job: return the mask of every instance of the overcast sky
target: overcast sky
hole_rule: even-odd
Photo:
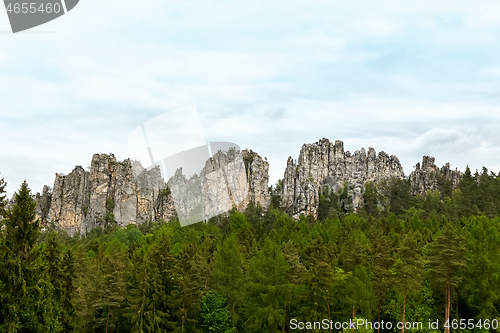
[[[0,173],[7,180],[9,193],[14,192],[25,178],[36,193],[44,184],[52,185],[56,172],[69,173],[76,164],[88,167],[93,153],[115,153],[120,160],[129,156],[127,137],[133,129],[149,119],[186,105],[197,105],[205,138],[209,140],[227,140],[256,151],[270,160],[272,183],[282,176],[288,155],[297,158],[302,143],[316,142],[319,138],[341,139],[351,151],[368,146],[399,156],[407,175],[424,154],[434,155],[439,165],[448,161],[460,169],[486,166],[496,172],[500,171],[500,19],[500,4],[497,0],[469,1],[289,1],[225,1],[81,0],[78,6],[63,17],[25,33],[11,34],[5,8],[0,8]]]

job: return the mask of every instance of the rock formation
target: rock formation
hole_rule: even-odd
[[[449,162],[440,168],[435,165],[435,157],[424,156],[422,160],[422,164],[418,163],[416,164],[415,169],[409,176],[411,190],[413,195],[422,194],[428,191],[439,189],[439,182],[447,181],[451,188],[456,188],[458,185],[462,176],[461,172],[457,170],[451,170]]]
[[[52,222],[69,233],[86,232],[98,225],[102,225],[111,218],[120,225],[137,224],[160,219],[169,220],[176,216],[180,218],[188,216],[195,222],[226,212],[234,207],[242,210],[252,203],[268,209],[271,199],[269,187],[269,163],[252,150],[239,151],[230,149],[224,152],[219,151],[206,161],[201,170],[188,179],[182,174],[182,169],[178,169],[174,176],[165,183],[159,168],[145,169],[137,162],[129,160],[118,162],[114,155],[95,154],[88,172],[78,165],[69,175],[56,174],[53,190],[46,186],[41,194],[36,195],[37,213],[44,224]],[[327,139],[322,139],[315,143],[303,145],[298,160],[289,157],[279,193],[282,207],[295,218],[302,214],[317,217],[320,193],[324,189],[340,192],[345,189],[352,200],[349,204],[354,211],[363,206],[364,184],[368,181],[378,184],[393,177],[404,179],[403,169],[397,157],[383,152],[376,153],[373,148],[358,150],[352,154],[344,149],[343,141],[332,142]],[[433,157],[425,156],[408,178],[412,193],[416,195],[440,188],[444,183],[455,189],[463,175],[457,170],[451,170],[449,163],[438,169]]]
[[[348,151],[344,151],[344,145],[342,141],[331,142],[326,138],[312,144],[306,144],[302,146],[298,160],[294,161],[290,156],[284,175],[282,190],[282,207],[296,218],[301,214],[316,216],[319,202],[319,195],[322,188],[326,186],[331,190],[337,191],[347,186],[352,199],[353,208],[358,209],[362,203],[362,194],[365,182],[371,181],[376,184],[385,179],[392,177],[404,178],[404,173],[397,156],[390,156],[383,152],[377,154],[373,148],[368,148],[368,154],[364,148],[352,154]]]
[[[248,202],[251,202],[264,208],[268,208],[271,198],[269,190],[269,163],[259,155],[251,150],[243,150],[242,154],[249,187],[249,191]]]
[[[170,186],[175,190],[186,186],[188,182],[196,182],[196,180],[184,180],[182,184],[182,170],[178,170],[175,176],[170,179],[167,186],[163,179],[159,167],[145,170],[139,163],[128,159],[121,162],[117,161],[113,154],[94,154],[89,171],[78,166],[68,175],[56,174],[53,190],[46,186],[41,194],[36,194],[37,213],[44,224],[53,223],[69,233],[87,232],[99,225],[104,225],[107,219],[111,218],[123,227],[129,224],[140,224],[147,221],[160,219],[169,220],[176,216],[176,207],[182,210],[184,206],[175,206]],[[219,185],[220,177],[225,176],[224,180],[232,190],[231,194],[237,202],[237,208],[244,209],[251,201],[267,208],[270,198],[268,192],[268,163],[257,154],[250,151],[219,153],[209,159],[200,174],[204,177],[204,187],[198,189],[198,193],[203,194],[206,200],[211,200],[209,207],[216,209],[222,202],[222,193],[228,189]],[[240,165],[235,162],[235,157],[239,156]],[[209,187],[209,179],[216,182]],[[240,172],[236,172],[235,168],[239,168]],[[224,168],[225,173],[219,172]]]
[[[52,198],[47,220],[54,223],[71,234],[79,230],[88,209],[88,201],[90,193],[88,186],[89,173],[85,171],[82,167],[78,166],[68,175],[56,174],[52,194]]]
[[[247,150],[241,151],[232,148],[224,151],[218,151],[210,158],[206,162],[202,169],[187,179],[180,167],[168,182],[168,186],[171,190],[181,225],[187,225],[219,215],[230,211],[233,207],[242,210],[252,203],[266,208],[269,206],[270,198],[268,186],[268,163],[257,154]]]
[[[35,196],[35,200],[37,204],[36,209],[36,213],[42,224],[43,225],[47,224],[47,220],[50,209],[52,197],[52,191],[50,187],[48,186],[44,186],[41,194],[37,193]]]
[[[166,188],[166,184],[162,180],[159,168],[148,170],[143,169],[140,165],[129,160],[118,162],[114,155],[97,154],[92,157],[90,172],[78,166],[68,175],[56,174],[49,211],[46,220],[54,223],[71,234],[79,231],[85,233],[98,225],[102,225],[108,216],[112,216],[119,225],[125,226],[131,223],[142,223],[149,220],[162,218],[168,219],[174,215],[173,206],[168,199],[161,195]]]

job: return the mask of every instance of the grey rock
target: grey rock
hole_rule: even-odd
[[[266,209],[270,206],[271,197],[269,189],[269,163],[258,154],[250,150],[244,150],[241,152],[243,159],[248,182],[248,190],[249,194],[247,199],[248,203],[251,202]]]
[[[176,172],[174,176],[167,182],[171,190],[179,218],[182,225],[192,224],[227,212],[234,208],[243,210],[251,203],[267,208],[270,202],[270,195],[268,185],[268,163],[255,152],[246,150],[240,151],[233,148],[226,151],[218,151],[210,158],[206,162],[203,168],[188,179],[187,179],[180,167]]]
[[[80,230],[88,205],[89,183],[89,173],[80,166],[78,166],[68,175],[57,174],[54,183],[51,203],[47,219],[60,227],[70,233],[74,233]]]
[[[449,163],[447,163],[439,169],[435,164],[435,158],[430,156],[423,156],[422,164],[418,163],[416,164],[415,169],[409,176],[411,190],[413,195],[423,194],[430,191],[439,189],[439,181],[444,180],[450,183],[452,189],[457,187],[462,177],[462,173],[456,169],[452,170]]]
[[[237,150],[217,151],[198,173],[187,179],[180,168],[166,184],[158,167],[145,169],[139,163],[128,159],[118,162],[113,154],[94,154],[89,171],[78,166],[68,175],[56,174],[53,189],[46,187],[35,198],[37,202],[37,213],[44,224],[52,222],[69,233],[87,232],[104,223],[108,214],[112,214],[118,225],[139,224],[154,220],[167,220],[188,216],[196,222],[234,208],[242,210],[252,203],[268,209],[272,197],[269,188],[269,163],[252,150],[235,151]],[[363,204],[364,184],[368,181],[379,184],[392,177],[405,178],[399,159],[395,156],[376,151],[372,148],[356,150],[353,154],[344,150],[343,141],[332,142],[327,139],[322,139],[315,143],[303,145],[297,160],[289,156],[280,189],[280,204],[292,216],[297,217],[303,214],[317,217],[320,193],[326,187],[330,190],[340,192],[345,186],[352,201],[342,203],[346,209],[358,210]],[[447,180],[454,189],[463,175],[457,170],[451,170],[449,163],[438,169],[433,157],[425,156],[409,177],[412,194],[421,194],[438,188],[440,180]]]
[[[176,217],[178,208],[182,214],[184,208],[197,206],[196,200],[210,201],[209,207],[215,209],[233,207],[244,209],[251,201],[267,208],[270,198],[268,191],[268,163],[257,154],[251,151],[235,152],[230,151],[225,153],[219,152],[209,159],[199,174],[188,180],[182,175],[182,170],[178,170],[168,183],[164,182],[159,167],[144,169],[139,162],[129,160],[117,161],[113,154],[94,154],[89,171],[78,166],[68,175],[56,174],[53,190],[45,186],[42,194],[37,195],[37,213],[45,223],[51,222],[70,234],[88,232],[97,226],[102,226],[111,213],[118,225],[139,224],[154,220],[170,220]],[[198,193],[203,193],[203,198],[190,195],[181,196],[186,191],[196,185]],[[176,204],[172,194],[176,190],[181,199],[193,201]],[[222,178],[227,187],[219,186]]]
[[[338,191],[347,186],[349,194],[352,198],[352,207],[355,211],[362,206],[362,198],[365,182],[371,181],[376,184],[385,179],[393,177],[404,178],[402,167],[397,157],[381,152],[377,156],[374,148],[369,148],[368,152],[363,148],[352,154],[348,151],[344,151],[344,145],[342,141],[331,142],[327,139],[322,139],[316,143],[303,145],[298,160],[288,159],[282,185],[281,202],[283,208],[293,216],[297,217],[302,214],[309,215],[316,217],[319,203],[319,195],[323,187],[328,186],[329,190]]]
[[[86,233],[99,225],[103,225],[107,214],[112,214],[118,225],[139,224],[156,219],[169,219],[176,215],[171,200],[164,195],[167,187],[162,179],[159,167],[148,170],[142,168],[139,164],[128,159],[119,163],[113,154],[95,154],[92,159],[90,170],[86,171],[78,165],[69,175],[56,174],[50,203],[50,207],[46,220],[54,222],[57,226],[71,234],[78,232]],[[43,219],[44,202],[40,199],[38,207]]]
[[[42,226],[46,225],[48,221],[48,216],[50,209],[52,198],[52,189],[48,186],[44,186],[41,194],[37,193],[35,196],[35,200],[37,204],[36,209],[36,213],[38,218],[40,219]]]

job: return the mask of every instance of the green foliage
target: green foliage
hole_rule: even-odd
[[[403,213],[404,211],[412,206],[412,198],[410,192],[410,185],[409,181],[405,179],[395,178],[391,178],[382,185],[382,192],[386,202],[385,205],[389,210],[397,214]]]
[[[236,211],[215,218],[207,224],[202,223],[182,228],[177,221],[166,222],[156,221],[136,227],[116,228],[112,217],[113,202],[107,202],[110,226],[107,230],[97,229],[83,236],[69,236],[50,231],[41,231],[35,213],[35,203],[26,184],[21,187],[9,209],[5,204],[0,240],[0,332],[232,332],[287,332],[290,319],[347,321],[353,318],[365,318],[371,321],[424,321],[450,316],[454,318],[498,318],[500,311],[500,211],[498,177],[485,171],[472,175],[469,170],[457,189],[450,190],[445,182],[438,191],[411,197],[406,181],[392,180],[380,188],[367,183],[364,190],[365,207],[359,212],[352,212],[348,186],[339,193],[324,190],[320,196],[319,221],[307,216],[296,220],[277,208],[266,210],[251,204],[244,213]]]
[[[231,235],[222,242],[218,247],[214,254],[213,279],[216,290],[222,295],[228,299],[231,305],[231,313],[234,320],[237,316],[235,309],[242,304],[243,290],[243,280],[244,276],[243,269],[243,260],[237,238],[235,235]]]
[[[378,212],[379,196],[378,191],[374,183],[372,182],[366,182],[364,186],[363,200],[364,204],[364,208],[365,212],[369,215],[376,215]]]
[[[289,297],[290,287],[287,277],[290,268],[278,245],[272,240],[268,238],[264,241],[263,246],[251,260],[246,285],[244,312],[247,318],[245,322],[245,331],[276,332],[286,325],[285,321],[286,317],[285,308],[285,304]]]
[[[318,219],[322,220],[329,217],[333,217],[337,216],[342,212],[341,203],[342,198],[335,193],[331,188],[325,185],[319,195],[318,215]],[[342,192],[346,198],[347,196],[347,191],[345,190]]]
[[[105,211],[104,222],[104,226],[107,230],[111,230],[116,224],[115,218],[113,212],[115,207],[115,203],[113,199],[114,198],[107,198],[105,203],[106,213]]]
[[[498,227],[500,224],[500,218],[496,218],[492,220],[484,217],[474,217],[470,219],[466,226],[467,244],[469,251],[467,257],[467,266],[465,270],[464,279],[460,292],[461,298],[464,299],[470,312],[470,316],[478,319],[493,315],[499,316],[500,293],[498,287],[500,284],[500,231]]]
[[[203,333],[232,333],[237,330],[231,326],[231,316],[226,303],[226,299],[222,296],[214,292],[210,292],[201,299],[200,325]]]
[[[71,287],[73,277],[69,270],[71,258],[66,258],[62,261],[61,249],[56,234],[50,234],[44,243],[39,243],[40,228],[35,211],[36,204],[25,181],[14,198],[14,205],[6,212],[5,229],[0,240],[0,316],[3,320],[0,324],[0,331],[13,332],[38,331],[71,331],[73,327],[74,313],[71,298],[74,291]]]
[[[436,284],[455,288],[458,287],[463,278],[462,274],[466,265],[466,258],[467,250],[464,237],[459,232],[457,227],[448,223],[444,227],[440,235],[430,245],[431,252],[430,257],[431,270]]]

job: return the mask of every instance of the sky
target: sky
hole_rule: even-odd
[[[382,0],[378,1],[225,1],[81,0],[77,7],[58,19],[23,33],[11,34],[5,9],[0,6],[0,176],[5,178],[11,195],[25,178],[34,192],[40,191],[44,184],[53,185],[55,173],[69,173],[75,165],[89,166],[93,153],[114,153],[120,160],[133,155],[127,139],[135,128],[159,116],[175,123],[188,116],[171,111],[195,105],[205,140],[235,142],[243,148],[250,148],[269,159],[272,184],[282,177],[288,156],[297,158],[302,144],[315,142],[322,137],[345,141],[345,147],[351,151],[368,146],[399,156],[407,176],[424,155],[434,155],[439,166],[446,162],[462,170],[468,165],[474,169],[484,166],[495,172],[500,172],[500,19],[500,2],[487,0],[477,3],[455,0],[407,2]],[[190,139],[173,130],[170,144]]]

